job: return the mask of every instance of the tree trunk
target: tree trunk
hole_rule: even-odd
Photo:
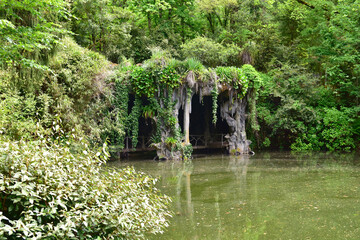
[[[149,34],[151,34],[151,18],[150,13],[147,13],[148,26]]]

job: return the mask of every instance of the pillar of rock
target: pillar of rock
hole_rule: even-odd
[[[226,121],[229,126],[229,133],[226,137],[229,143],[229,153],[234,155],[243,154],[249,154],[251,151],[249,146],[252,142],[246,138],[245,124],[246,116],[245,112],[247,103],[246,98],[231,100],[231,97],[230,100],[223,102],[220,107],[221,113],[221,117],[226,120]]]

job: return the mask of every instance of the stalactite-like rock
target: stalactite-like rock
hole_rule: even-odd
[[[173,116],[178,120],[179,110],[182,105],[182,101],[181,97],[182,91],[182,87],[181,89],[177,89],[173,92],[172,99],[172,100],[175,104],[173,111]],[[179,129],[180,127],[178,121],[176,123],[176,128]]]
[[[193,94],[191,90],[191,93],[187,93],[187,94],[184,107],[184,133],[185,137],[184,140],[184,144],[186,145],[190,144],[190,138],[189,140],[190,132],[189,133],[190,125],[190,120],[191,106],[192,98]]]
[[[251,150],[249,146],[252,142],[246,138],[245,123],[246,118],[245,111],[247,102],[245,98],[241,99],[236,99],[232,101],[230,97],[228,101],[222,103],[220,107],[221,113],[221,117],[226,121],[229,126],[230,132],[226,137],[228,141],[229,145],[229,153],[237,155],[238,154],[249,154]]]
[[[194,141],[197,147],[224,147],[223,135],[220,140],[216,138],[220,131],[221,135],[229,127],[227,138],[229,145],[229,153],[236,154],[247,154],[251,152],[249,147],[250,142],[246,137],[245,124],[246,116],[245,112],[248,98],[252,94],[251,99],[256,99],[256,91],[261,87],[262,81],[260,74],[250,65],[245,65],[240,68],[219,66],[215,68],[207,68],[203,66],[196,60],[179,61],[174,59],[162,58],[157,57],[131,69],[126,68],[121,76],[121,80],[132,89],[133,93],[142,99],[146,116],[153,118],[157,128],[153,140],[157,142],[153,144],[157,149],[158,157],[162,159],[185,159],[191,156],[192,148],[190,141],[190,132],[192,105],[192,98],[194,94],[198,94],[200,103],[194,102],[195,106],[199,108],[197,114],[193,114],[194,122],[192,128],[195,134],[204,134],[204,136],[195,136]],[[253,110],[251,125],[255,130],[258,126],[256,119],[254,101],[252,101],[249,108]],[[218,116],[218,106],[220,106],[221,116],[226,122],[228,126],[221,122],[217,122]],[[183,119],[179,120],[180,113],[183,113]],[[213,119],[214,126],[207,120]],[[182,134],[180,124],[181,120],[183,125]],[[206,109],[199,109],[202,104]],[[212,129],[215,125],[219,129]],[[178,113],[181,107],[183,112]],[[212,109],[208,106],[212,103]],[[208,145],[209,142],[214,144]]]
[[[189,72],[186,77],[186,81],[189,88],[193,88],[195,86],[196,82],[195,75],[193,71],[189,71]]]
[[[183,107],[184,113],[183,119],[184,139],[181,145],[185,146],[190,144],[190,132],[189,132],[191,121],[190,116],[192,105],[192,96],[197,92],[200,96],[200,102],[203,96],[211,96],[215,84],[218,91],[223,94],[220,104],[220,115],[227,123],[229,127],[229,132],[226,136],[229,146],[229,153],[234,155],[245,154],[250,154],[251,150],[249,146],[252,142],[246,138],[245,122],[246,118],[245,112],[247,103],[246,97],[242,98],[243,99],[238,98],[237,91],[227,84],[221,84],[216,82],[217,77],[215,73],[210,82],[200,84],[195,81],[195,77],[194,73],[190,71],[186,77],[186,84],[182,85],[171,93],[163,92],[163,95],[172,94],[172,101],[175,103],[172,112],[172,116],[178,119],[179,115],[179,109]],[[161,137],[161,142],[153,145],[157,148],[157,154],[159,159],[170,159],[177,160],[182,159],[183,153],[179,150],[174,150],[174,146],[168,143],[167,139],[174,136],[174,134],[163,119],[159,119],[156,124],[159,126]],[[165,106],[161,99],[158,99],[163,109]],[[180,130],[180,127],[177,120],[176,128]],[[211,141],[208,136],[206,141]],[[208,112],[206,116],[210,116]],[[209,133],[204,134],[209,136]]]
[[[180,128],[178,122],[175,123],[175,128],[171,126],[168,121],[164,116],[159,117],[155,117],[153,118],[155,122],[161,137],[161,141],[152,145],[156,148],[157,153],[157,157],[161,160],[181,160],[184,154],[180,150],[176,148],[175,144],[171,141],[169,141],[170,138],[175,139],[176,135],[175,130]],[[159,102],[162,109],[166,109],[168,107],[163,100],[171,94],[171,99],[175,104],[172,110],[171,116],[178,120],[178,112],[181,105],[181,102],[177,100],[179,97],[179,93],[182,89],[178,89],[170,93],[169,94],[168,89],[165,89],[162,97],[158,97],[157,102]]]

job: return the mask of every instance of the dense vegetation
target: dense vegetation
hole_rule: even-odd
[[[58,215],[42,215],[35,225],[33,217],[37,204],[44,205],[54,200],[17,192],[15,188],[28,181],[19,178],[21,171],[37,171],[29,169],[29,162],[34,161],[41,165],[47,158],[48,164],[64,158],[64,168],[50,174],[58,174],[62,171],[79,170],[77,166],[66,164],[87,159],[85,152],[72,150],[66,145],[72,135],[86,138],[91,149],[107,141],[111,144],[122,146],[125,134],[132,136],[136,144],[138,127],[136,120],[140,117],[157,119],[159,126],[178,124],[170,113],[173,105],[166,93],[156,101],[154,97],[159,89],[175,88],[181,84],[187,72],[192,71],[198,79],[206,81],[213,71],[244,91],[254,87],[259,90],[251,94],[253,100],[248,106],[249,110],[248,133],[253,143],[252,148],[347,151],[359,150],[360,132],[359,80],[360,76],[360,4],[359,0],[281,0],[158,0],[39,0],[33,1],[1,0],[0,7],[0,126],[2,156],[1,165],[1,197],[7,195],[9,199],[1,198],[1,202],[14,201],[13,209],[6,209],[4,204],[0,203],[1,234],[14,232],[14,225],[7,227],[10,222],[7,212],[12,211],[36,231],[50,231],[37,224],[43,223],[60,224],[71,234],[80,230],[84,234],[105,236],[115,229],[88,232],[88,226],[77,225],[72,210],[76,211],[77,203],[69,201],[64,207],[57,201]],[[138,222],[142,226],[133,232],[118,227],[119,236],[138,236],[143,231],[160,229],[150,222],[145,227]],[[175,131],[164,140],[168,146],[182,148],[183,152],[191,153],[191,149],[179,144],[179,133]],[[251,70],[242,83],[240,78],[227,78],[228,74],[235,74],[239,71]],[[213,88],[213,121],[216,121],[217,90]],[[136,95],[132,110],[128,113],[129,89]],[[103,182],[113,181],[113,175],[99,175],[94,178],[101,178]],[[34,178],[40,186],[44,176],[28,176]],[[33,236],[22,228],[19,237]],[[13,176],[9,166],[16,166],[17,178]],[[75,225],[67,226],[67,219],[73,219]],[[19,155],[19,151],[27,151],[29,156]],[[251,79],[262,78],[261,85]],[[11,183],[15,193],[6,188]],[[110,227],[116,219],[108,219]],[[60,189],[49,188],[54,194]],[[69,209],[66,214],[60,209]],[[97,225],[97,218],[91,224]],[[9,159],[15,163],[9,165]],[[155,133],[153,141],[157,142]]]
[[[18,139],[30,136],[38,121],[45,132],[55,116],[62,119],[66,129],[77,128],[95,140],[103,141],[107,138],[117,139],[119,144],[124,133],[119,130],[126,123],[119,119],[114,94],[114,79],[104,82],[105,76],[95,78],[96,73],[105,75],[111,66],[107,61],[122,64],[131,58],[134,63],[140,63],[151,57],[153,49],[160,48],[176,59],[196,58],[206,67],[252,65],[263,74],[264,84],[257,98],[257,120],[260,129],[250,131],[255,147],[290,148],[294,150],[355,150],[359,144],[360,125],[359,114],[359,77],[360,73],[359,56],[359,1],[349,0],[340,1],[298,0],[270,1],[246,0],[242,1],[230,0],[209,1],[205,0],[157,1],[75,0],[70,3],[62,0],[48,0],[25,2],[7,0],[0,3],[1,51],[1,124],[7,134]],[[106,58],[78,47],[76,43],[83,47],[100,53]],[[73,35],[74,41],[64,35]]]
[[[157,157],[165,159],[189,159],[193,148],[190,143],[186,141],[186,131],[179,126],[179,108],[185,109],[187,103],[191,104],[192,94],[199,93],[202,102],[205,94],[212,97],[212,122],[216,125],[218,108],[218,95],[224,91],[232,104],[245,98],[249,98],[250,102],[255,106],[257,93],[262,85],[262,79],[259,73],[250,64],[245,64],[241,67],[224,67],[220,66],[213,68],[204,66],[200,61],[193,58],[188,58],[182,61],[168,57],[171,55],[166,51],[155,49],[151,58],[138,65],[134,65],[128,62],[124,63],[119,67],[115,76],[115,87],[114,92],[118,100],[115,105],[118,113],[118,121],[122,122],[122,132],[127,132],[130,137],[134,148],[138,142],[139,120],[140,115],[149,120],[152,130],[151,144],[157,149]],[[135,99],[130,113],[128,114],[129,94],[135,95]],[[111,143],[123,143],[123,138],[118,139],[108,138]],[[256,118],[255,111],[251,111],[252,115]],[[197,52],[205,51],[196,48]],[[257,121],[249,121],[253,124]],[[232,149],[234,154],[236,149]]]

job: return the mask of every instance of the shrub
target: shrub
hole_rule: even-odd
[[[211,67],[215,67],[221,65],[226,65],[231,62],[233,65],[234,59],[239,59],[240,48],[234,45],[225,46],[210,39],[205,37],[198,37],[191,40],[182,45],[182,51],[185,58],[194,58],[199,60],[205,65]]]
[[[334,108],[325,108],[323,109],[316,109],[317,120],[318,124],[311,126],[307,126],[306,131],[296,139],[296,141],[291,145],[291,149],[296,151],[315,150],[345,151],[350,151],[356,148],[356,129],[354,123],[359,110],[355,108],[341,108],[341,110]]]
[[[102,140],[103,133],[109,132],[116,136],[122,134],[115,119],[111,104],[112,95],[111,89],[112,83],[106,81],[112,72],[110,64],[102,55],[83,48],[78,45],[69,37],[64,37],[54,49],[52,56],[48,60],[47,67],[50,71],[44,72],[37,71],[27,78],[14,75],[14,69],[0,70],[0,130],[14,140],[34,138],[34,133],[42,130],[42,134],[45,134],[59,115],[63,121],[62,128],[68,131],[73,128],[84,131],[87,136],[98,142]]]
[[[349,151],[355,148],[355,142],[353,136],[353,130],[351,124],[354,120],[352,110],[353,109],[343,108],[340,111],[334,108],[330,109],[325,109],[324,119],[323,120],[324,124],[324,128],[322,132],[322,136],[325,140],[327,149],[332,151],[336,150],[343,151]]]
[[[8,93],[0,94],[0,131],[13,139],[18,140],[21,138],[26,139],[32,139],[36,135],[35,132],[38,132],[42,134],[46,134],[46,129],[42,126],[48,126],[50,122],[55,118],[49,114],[49,106],[51,103],[51,99],[45,94],[40,95],[36,97],[33,95],[20,96],[19,94],[12,92]],[[41,119],[41,122],[37,120],[37,119]]]
[[[97,151],[92,150],[85,144],[78,146],[75,151],[68,146],[62,146],[54,144],[49,146],[42,141],[32,142],[21,141],[17,142],[0,140],[0,239],[96,239],[144,239],[146,233],[161,233],[164,227],[168,225],[167,219],[170,215],[166,208],[170,198],[160,195],[154,185],[156,181],[142,173],[136,173],[133,168],[117,170],[104,166],[104,162],[108,155],[104,146]]]
[[[72,107],[77,110],[82,110],[84,105],[88,104],[90,99],[95,95],[99,93],[104,86],[99,86],[95,76],[101,74],[105,75],[110,65],[104,56],[92,51],[83,48],[78,45],[70,37],[64,37],[55,49],[56,53],[49,61],[49,66],[56,75],[56,79],[49,79],[53,81],[51,91],[54,91],[54,95],[59,94],[67,95],[72,102]],[[58,90],[57,94],[54,90]]]

